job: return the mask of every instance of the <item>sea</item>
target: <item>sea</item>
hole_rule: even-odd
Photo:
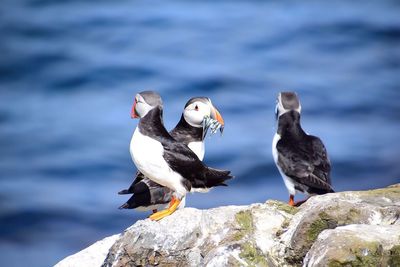
[[[122,231],[137,221],[147,218],[150,213],[117,209],[129,198],[116,193],[130,185],[136,170],[129,153],[129,142],[138,121],[130,119],[130,111],[136,93],[145,90],[156,90],[163,97],[165,126],[171,130],[178,121],[187,100],[195,96],[208,96],[220,111],[226,123],[223,135],[208,135],[204,162],[211,167],[230,170],[235,177],[227,187],[216,188],[205,194],[189,194],[186,206],[204,209],[225,205],[244,205],[273,199],[288,201],[288,193],[272,159],[271,146],[276,127],[274,111],[279,91],[294,91],[298,93],[302,106],[302,124],[305,131],[321,138],[326,146],[332,165],[332,182],[336,191],[361,190],[383,187],[400,182],[400,2],[396,0],[268,1],[253,0],[241,1],[194,1],[29,0],[1,0],[0,8],[0,265],[16,267],[28,266],[35,267],[49,266],[105,237]]]

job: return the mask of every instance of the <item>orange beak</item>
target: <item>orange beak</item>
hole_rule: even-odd
[[[213,107],[215,115],[215,116],[214,120],[215,119],[220,123],[223,128],[224,124],[224,121],[219,111],[214,107]]]
[[[136,108],[137,102],[136,99],[132,107],[131,112],[131,117],[132,119],[137,118],[139,118],[138,113],[137,115]]]

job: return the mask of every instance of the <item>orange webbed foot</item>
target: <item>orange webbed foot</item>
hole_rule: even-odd
[[[176,211],[179,206],[181,202],[182,201],[178,199],[174,197],[173,197],[168,208],[164,210],[154,213],[148,217],[154,221],[158,221],[170,215]]]

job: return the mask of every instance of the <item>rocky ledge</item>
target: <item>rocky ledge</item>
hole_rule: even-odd
[[[400,184],[386,188],[367,191],[342,192],[312,197],[299,208],[291,207],[284,203],[270,200],[262,204],[253,204],[249,206],[228,206],[205,210],[185,208],[158,222],[153,222],[148,219],[139,221],[119,235],[109,237],[74,255],[68,257],[55,266],[61,267],[70,266],[147,266],[151,265],[170,266],[333,266],[400,266]]]

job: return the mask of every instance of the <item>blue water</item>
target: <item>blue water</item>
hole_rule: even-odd
[[[222,113],[227,125],[223,137],[215,136],[207,139],[206,163],[214,167],[230,169],[236,177],[227,188],[218,188],[207,194],[189,195],[187,206],[206,208],[230,204],[247,204],[272,198],[287,201],[287,192],[272,160],[271,143],[275,129],[274,108],[276,95],[281,89],[298,91],[303,107],[302,123],[307,132],[321,137],[327,147],[333,166],[333,184],[337,191],[364,189],[386,186],[400,181],[400,5],[398,1],[257,1],[108,1],[1,0],[0,7],[0,253],[3,266],[48,266],[104,237],[121,231],[147,214],[138,212],[116,210],[128,197],[116,195],[118,191],[128,186],[135,172],[127,147],[137,121],[130,119],[130,109],[136,92],[146,89],[158,90],[164,99],[166,127],[171,129],[178,120],[185,102],[191,97],[201,95],[209,96]]]

